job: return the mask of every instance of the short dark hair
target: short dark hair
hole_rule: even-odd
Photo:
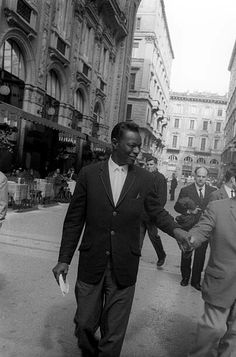
[[[155,164],[157,164],[157,158],[155,157],[149,156],[151,157],[147,157],[147,161],[146,159],[147,162],[152,161],[154,161]]]
[[[200,167],[196,167],[194,173],[197,174],[197,171],[200,169],[205,169],[207,173],[207,177],[209,174],[209,169],[208,171],[207,167],[203,166],[198,166]]]
[[[230,169],[228,169],[225,174],[225,181],[228,182],[231,178],[232,177],[236,177],[236,174],[234,170]]]
[[[135,123],[130,121],[128,122],[120,122],[114,126],[114,127],[111,133],[111,140],[115,138],[115,139],[120,140],[122,137],[124,132],[126,131],[130,131],[135,132],[139,134],[139,126]]]

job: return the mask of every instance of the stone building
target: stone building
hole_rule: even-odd
[[[169,98],[170,78],[172,61],[174,57],[163,0],[142,0],[139,7],[136,18],[136,24],[133,45],[131,71],[130,76],[129,92],[127,110],[127,120],[134,120],[141,128],[141,132],[143,144],[142,152],[144,158],[148,153],[155,157],[159,157],[163,147],[163,134],[167,124]]]
[[[222,161],[223,165],[222,170],[222,175],[227,169],[232,168],[236,170],[236,40],[234,46],[228,68],[230,72],[230,80],[228,96],[228,101],[226,111],[225,137],[225,143],[222,155]]]
[[[135,16],[140,0],[0,0],[0,124],[16,129],[8,138],[12,148],[11,159],[13,164],[42,171],[44,165],[59,166],[63,171],[72,165],[80,166],[82,151],[101,150],[108,146],[111,128],[119,121],[125,120],[130,65]]]
[[[224,129],[227,98],[216,94],[202,93],[179,93],[171,92],[170,99],[170,121],[168,125],[168,130],[166,138],[166,146],[163,152],[163,156],[162,169],[166,176],[170,178],[172,173],[176,173],[179,179],[186,177],[192,176],[196,167],[202,165],[208,168],[210,177],[217,178],[220,173],[221,165],[221,155],[224,144]]]

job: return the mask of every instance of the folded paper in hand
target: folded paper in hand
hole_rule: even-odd
[[[69,283],[66,281],[65,283],[62,275],[61,273],[59,276],[59,285],[63,296],[69,292]]]

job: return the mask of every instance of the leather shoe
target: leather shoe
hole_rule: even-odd
[[[188,284],[188,280],[189,282],[188,278],[183,278],[180,283],[181,286],[187,286]]]
[[[201,291],[201,285],[198,283],[195,284],[191,283],[191,286],[196,289],[196,290]]]
[[[160,267],[163,266],[165,262],[166,256],[164,256],[164,257],[158,260],[156,264],[158,266],[156,267]]]

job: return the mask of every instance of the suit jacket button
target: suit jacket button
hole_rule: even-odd
[[[110,233],[112,234],[110,235],[115,235],[115,231],[112,230]]]
[[[115,210],[113,213],[113,216],[117,216],[117,212]]]
[[[108,257],[110,255],[110,251],[106,250],[105,253]]]

